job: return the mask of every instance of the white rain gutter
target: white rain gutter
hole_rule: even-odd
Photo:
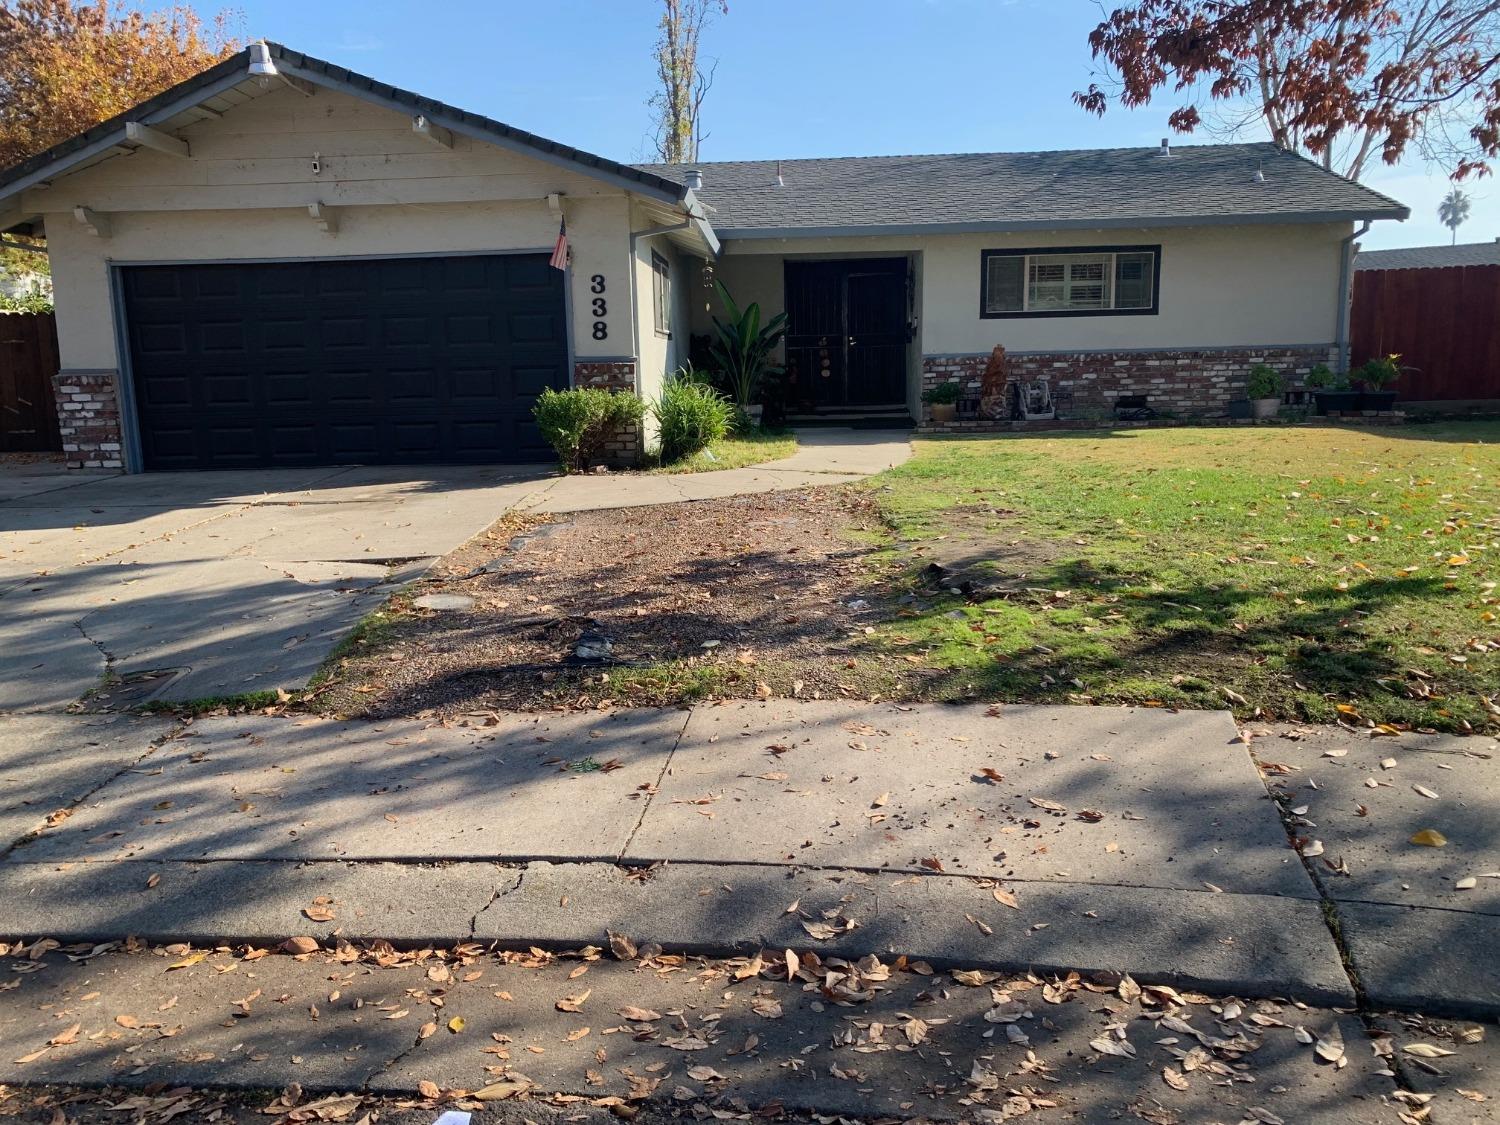
[[[1348,333],[1352,295],[1353,249],[1355,242],[1369,232],[1372,222],[1366,218],[1361,226],[1341,241],[1339,300],[1335,342],[1337,353],[1336,361],[1338,374],[1347,374],[1350,362]]]

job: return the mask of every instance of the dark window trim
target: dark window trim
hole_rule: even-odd
[[[670,261],[656,251],[651,250],[651,261],[653,276],[653,325],[656,336],[668,339],[672,339],[672,317],[670,283],[671,275]],[[659,274],[662,279],[659,291],[655,280]],[[660,308],[656,307],[659,298]]]
[[[980,319],[1027,319],[1159,315],[1161,258],[1161,244],[1115,244],[1111,245],[1059,246],[1008,249],[989,249],[981,251]],[[1148,308],[1132,309],[1066,310],[997,312],[987,312],[988,262],[993,257],[1039,256],[1053,254],[1112,253],[1135,253],[1151,252],[1153,256],[1152,301]],[[1023,286],[1027,283],[1023,272]]]

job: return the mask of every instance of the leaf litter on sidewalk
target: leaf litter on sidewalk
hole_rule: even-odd
[[[1320,1070],[1384,1065],[1373,1051],[1360,1055],[1340,1037],[1338,1016],[1276,1001],[1220,997],[1136,979],[938,969],[903,956],[842,958],[805,950],[769,949],[730,959],[687,957],[617,932],[572,951],[498,950],[471,943],[443,949],[398,950],[381,941],[359,946],[335,937],[297,954],[246,946],[208,950],[130,943],[45,950],[40,971],[24,975],[18,999],[39,998],[72,968],[67,957],[129,959],[185,990],[167,1020],[109,1019],[104,1011],[143,1007],[106,994],[62,1028],[44,1008],[36,1009],[34,1047],[16,1065],[65,1064],[74,1050],[125,1052],[168,1076],[173,1059],[215,1065],[234,1042],[208,1034],[228,1018],[240,1043],[265,1021],[277,1044],[251,1048],[248,1058],[269,1075],[287,1072],[306,1048],[341,1027],[353,1031],[400,1014],[412,1021],[401,1073],[410,1076],[411,1093],[388,1104],[411,1108],[473,1110],[500,1100],[600,1107],[630,1118],[646,1102],[666,1100],[696,1117],[740,1116],[761,1065],[807,1071],[810,1078],[869,1093],[873,1112],[956,1114],[982,1122],[1079,1107],[1105,1086],[1143,1120],[1168,1122],[1221,1103],[1264,1111],[1250,1120],[1297,1119],[1296,1104],[1280,1104],[1302,1083],[1317,1083]],[[360,1093],[308,1093],[291,1083],[265,1109],[279,1121],[360,1121],[376,1102]],[[207,999],[226,966],[256,974],[257,988],[224,991],[224,1008]],[[8,959],[29,961],[30,944],[2,948]],[[167,975],[170,965],[199,956],[189,967]],[[307,969],[320,985],[307,996]],[[517,997],[531,1003],[518,1017]]]

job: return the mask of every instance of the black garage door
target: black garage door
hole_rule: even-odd
[[[531,406],[542,389],[567,384],[566,316],[561,272],[550,267],[544,254],[308,262],[129,267],[124,272],[124,298],[136,414],[145,469],[211,469],[287,465],[538,461],[551,458],[532,421]]]

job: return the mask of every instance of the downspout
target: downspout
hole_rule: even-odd
[[[1348,337],[1352,287],[1353,248],[1355,242],[1369,232],[1372,224],[1370,220],[1363,220],[1363,225],[1341,240],[1339,299],[1336,332],[1336,365],[1338,374],[1347,374],[1350,362]]]

